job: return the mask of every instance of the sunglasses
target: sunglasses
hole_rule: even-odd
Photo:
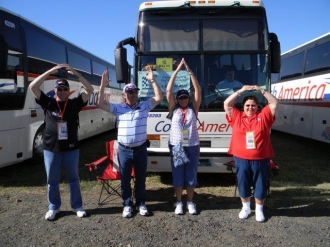
[[[57,91],[61,92],[64,91],[69,91],[69,89],[67,88],[57,88]]]
[[[251,104],[248,104],[244,106],[247,107],[255,107],[257,106],[253,104],[249,105]]]
[[[126,92],[131,95],[136,94],[138,94],[138,91],[136,90],[131,90]]]
[[[184,100],[190,98],[187,96],[183,96],[178,98],[180,99],[178,100]]]

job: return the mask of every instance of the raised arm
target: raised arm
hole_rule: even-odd
[[[152,105],[155,106],[159,104],[163,99],[163,94],[160,87],[156,81],[152,70],[151,67],[148,67],[147,72],[148,70],[147,78],[149,82],[150,83],[152,84],[154,92],[155,92],[155,96],[151,98],[152,102]]]
[[[184,64],[184,60],[182,59],[177,67],[177,68],[173,73],[167,85],[166,92],[166,96],[168,103],[168,109],[171,110],[172,110],[175,105],[175,99],[173,89],[176,77],[178,73],[181,69],[182,65]]]
[[[69,73],[77,77],[80,82],[82,83],[84,90],[82,93],[82,96],[83,102],[87,102],[94,90],[93,86],[78,72],[71,67],[71,66],[67,64],[64,66],[68,73]]]
[[[269,92],[257,86],[255,87],[258,87],[254,90],[258,90],[261,94],[265,95],[264,96],[267,100],[269,104],[270,109],[273,116],[275,116],[276,111],[278,106],[278,101],[276,97],[274,96]]]
[[[184,59],[183,59],[185,67],[191,78],[192,83],[194,88],[194,97],[192,99],[193,106],[195,110],[196,113],[198,113],[201,102],[201,88],[198,82],[196,77],[189,67],[187,63],[186,63]]]
[[[41,95],[41,91],[40,88],[43,83],[47,78],[49,76],[52,74],[58,73],[57,72],[57,71],[65,66],[65,64],[61,64],[57,65],[40,75],[36,78],[30,83],[29,88],[34,96],[35,96],[35,98],[39,100]]]
[[[101,85],[100,85],[98,98],[97,105],[98,107],[108,112],[110,111],[110,105],[109,103],[105,101],[104,96],[104,92],[106,85],[108,85],[109,82],[108,77],[108,70],[104,70],[104,72],[102,74]]]

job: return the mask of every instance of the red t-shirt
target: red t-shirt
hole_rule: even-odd
[[[274,157],[274,152],[271,143],[270,137],[270,133],[271,127],[275,120],[275,116],[272,116],[269,106],[267,106],[253,116],[249,118],[242,112],[233,107],[231,119],[226,114],[226,118],[232,129],[232,136],[228,153],[235,156],[243,159],[252,160],[256,160]],[[246,132],[254,131],[255,145],[256,143],[256,149],[246,149]]]

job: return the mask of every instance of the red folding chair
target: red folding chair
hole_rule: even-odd
[[[102,185],[101,191],[99,196],[98,203],[100,205],[104,204],[105,201],[113,199],[113,200],[121,196],[121,185],[120,181],[121,179],[119,167],[117,151],[118,149],[118,144],[116,140],[106,141],[106,155],[95,161],[84,165],[88,167],[89,171],[95,173],[97,181],[101,183]],[[102,166],[106,165],[105,169],[102,171],[101,175],[97,175],[97,169]],[[135,173],[132,168],[131,178],[134,184]]]
[[[273,162],[273,160],[270,160],[270,170],[267,181],[267,194],[266,199],[270,197],[270,188],[271,176],[277,176],[279,173],[280,167]],[[237,185],[236,172],[235,161],[233,160],[230,161],[223,164],[223,165],[227,166],[227,170],[230,171],[231,171],[235,178],[234,198],[235,201],[237,190]],[[265,200],[265,206],[267,201],[268,200]],[[253,194],[253,191],[252,192]]]

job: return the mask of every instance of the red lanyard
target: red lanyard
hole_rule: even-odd
[[[61,117],[63,120],[64,113],[67,105],[68,99],[67,99],[64,106],[63,113],[62,111],[59,104],[57,100],[56,101],[59,111],[59,115],[58,113],[59,117]]]
[[[184,111],[181,107],[180,109],[183,117],[182,118],[182,122],[183,126],[185,126],[187,121],[186,118],[187,109],[184,109]]]

